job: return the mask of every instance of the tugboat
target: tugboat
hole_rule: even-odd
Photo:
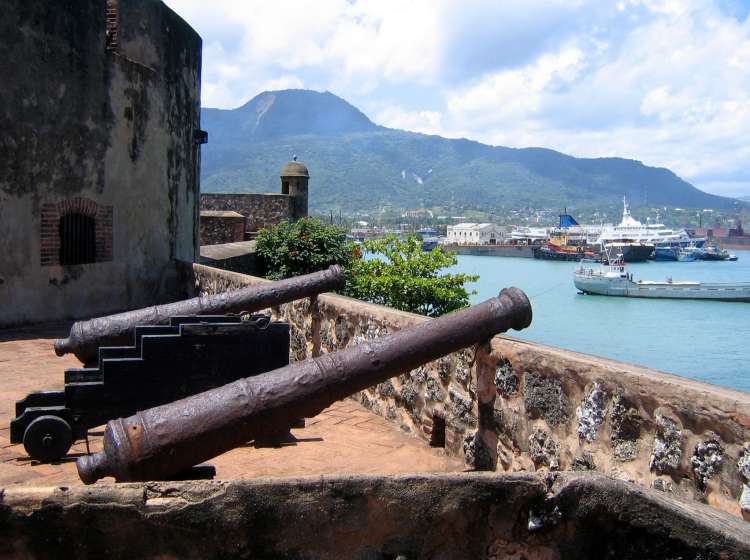
[[[582,259],[601,259],[601,254],[588,244],[589,233],[586,228],[580,226],[577,222],[567,211],[559,215],[559,225],[551,231],[546,241],[541,245],[533,248],[533,256],[537,259],[571,261],[578,261]]]
[[[610,260],[609,266],[602,266],[598,269],[586,268],[584,260],[574,274],[574,285],[581,293],[611,296],[662,299],[684,299],[707,300],[750,303],[750,282],[742,283],[707,283],[695,281],[674,281],[671,277],[662,282],[641,280],[635,281],[632,274],[626,271],[624,259],[621,254]]]

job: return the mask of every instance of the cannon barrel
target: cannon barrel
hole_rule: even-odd
[[[253,377],[245,378],[218,388],[109,422],[106,426],[103,451],[77,459],[79,477],[88,484],[106,476],[112,476],[118,481],[163,480],[256,438],[273,435],[290,426],[297,418],[315,416],[333,403],[364,389],[462,348],[488,340],[496,334],[512,328],[520,331],[531,323],[531,305],[523,292],[516,288],[509,288],[485,302],[350,348],[303,361]]]
[[[166,324],[172,316],[238,313],[242,311],[253,312],[324,292],[344,288],[345,276],[341,266],[334,265],[325,270],[279,281],[254,285],[213,295],[202,296],[163,305],[159,305],[74,323],[68,338],[56,340],[54,347],[58,357],[71,352],[83,363],[95,361],[99,346],[120,346],[133,344],[133,334],[135,326]]]

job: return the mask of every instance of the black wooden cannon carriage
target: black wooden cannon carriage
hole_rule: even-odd
[[[203,315],[171,318],[169,325],[136,326],[134,332],[134,346],[99,347],[96,367],[71,368],[66,370],[64,390],[34,392],[16,403],[16,418],[10,422],[10,443],[23,443],[29,456],[40,461],[53,461],[64,457],[74,441],[86,438],[89,430],[112,419],[125,416],[227,384],[240,378],[266,372],[289,364],[289,323],[271,321],[267,315]]]

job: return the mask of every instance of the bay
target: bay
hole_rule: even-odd
[[[714,384],[750,392],[750,303],[740,303],[622,298],[579,294],[573,284],[573,272],[579,263],[513,258],[458,255],[458,263],[451,271],[481,275],[479,281],[468,286],[477,292],[470,298],[474,304],[496,295],[503,287],[516,286],[524,290],[531,300],[533,311],[532,326],[521,332],[510,331],[509,335],[558,347],[633,363]],[[636,279],[653,280],[694,280],[724,282],[750,282],[750,251],[731,251],[739,257],[739,261],[658,262],[634,263],[627,266]]]

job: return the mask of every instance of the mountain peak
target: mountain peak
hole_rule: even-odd
[[[245,141],[260,141],[292,135],[324,135],[372,131],[378,128],[371,120],[355,107],[332,93],[298,89],[283,90],[262,92],[240,107],[232,110],[203,109],[204,127],[210,130],[211,125],[222,125],[232,123],[231,129],[233,138],[224,137],[216,140],[220,142],[231,141],[241,138]]]

